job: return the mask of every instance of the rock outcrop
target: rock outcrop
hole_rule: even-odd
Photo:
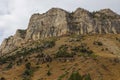
[[[0,47],[0,56],[2,56],[6,54],[11,53],[9,52],[16,49],[20,46],[24,43],[25,43],[32,40],[37,40],[47,38],[45,37],[59,36],[71,34],[75,34],[79,35],[84,34],[120,34],[120,15],[116,14],[116,13],[109,9],[104,9],[96,12],[92,12],[92,13],[84,9],[79,8],[75,11],[71,13],[68,12],[64,10],[57,8],[53,8],[51,9],[45,13],[41,14],[33,14],[31,18],[27,29],[25,30],[17,30],[15,35],[8,38],[3,41]]]

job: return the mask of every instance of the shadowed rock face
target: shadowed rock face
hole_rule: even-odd
[[[34,14],[32,15],[27,29],[25,30],[17,30],[15,35],[4,40],[0,47],[0,55],[3,55],[10,52],[10,51],[15,49],[20,46],[24,43],[30,40],[34,40],[43,39],[46,37],[59,36],[70,34],[78,34],[76,35],[85,34],[111,34],[109,33],[116,34],[120,34],[120,16],[114,12],[109,9],[105,9],[95,12],[92,13],[84,9],[79,8],[75,11],[71,13],[68,12],[64,10],[57,8],[53,8],[43,14]]]

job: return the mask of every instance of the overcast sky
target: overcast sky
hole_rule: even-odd
[[[113,11],[118,13],[119,15],[120,13],[120,0],[0,0],[0,43],[2,42],[4,38],[6,38],[11,35],[15,34],[16,29],[25,29],[27,28],[30,16],[34,13],[41,13],[45,12],[49,9],[53,7],[57,7],[62,8],[68,11],[73,11],[77,8],[79,7],[84,8],[90,11],[94,11],[106,8],[109,8],[113,10]]]

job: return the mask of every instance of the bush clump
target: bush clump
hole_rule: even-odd
[[[7,58],[2,58],[1,56],[0,61],[0,65],[7,63],[6,60],[7,62]]]
[[[7,66],[7,67],[5,68],[10,69],[13,67],[13,63],[11,61]]]
[[[53,48],[51,47],[55,46],[55,41],[53,40],[49,40],[51,41],[45,41],[44,43],[44,47],[47,48]]]
[[[90,76],[90,74],[87,74],[83,76],[83,80],[92,80]]]
[[[102,42],[98,41],[94,41],[93,44],[95,45],[102,46],[104,44]]]
[[[116,37],[116,40],[120,42],[120,38]]]
[[[78,71],[74,71],[76,72],[72,72],[72,74],[71,74],[69,79],[67,80],[82,80],[82,76],[80,75]]]
[[[82,55],[89,56],[93,54],[93,51],[89,49],[90,48],[85,46],[87,45],[80,45],[82,46],[78,46],[74,47],[71,49],[72,51],[80,53]]]
[[[78,71],[74,71],[74,73],[73,71],[68,80],[92,80],[90,74],[86,74],[82,76],[80,75]]]
[[[32,76],[33,74],[33,70],[29,69],[26,69],[23,74],[25,76]]]
[[[72,53],[67,52],[68,47],[65,45],[61,45],[63,46],[59,47],[59,49],[56,54],[55,56],[56,58],[61,57],[65,57],[63,58],[68,57],[73,57],[75,55]]]
[[[31,63],[29,62],[25,64],[26,69],[31,69]]]
[[[31,62],[30,64],[29,62],[25,64],[25,68],[26,68],[24,72],[23,71],[23,75],[24,79],[22,80],[30,80],[31,76],[32,76],[34,71],[31,66]]]
[[[1,77],[0,80],[7,80],[3,77]]]
[[[48,76],[50,76],[52,74],[50,70],[48,70],[47,75]]]
[[[68,51],[61,51],[61,50],[57,52],[55,57],[57,58],[60,57],[65,57],[63,58],[68,57],[73,57],[73,54],[71,53],[66,52]]]

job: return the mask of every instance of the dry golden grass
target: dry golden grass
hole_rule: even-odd
[[[56,53],[56,52],[60,46],[65,44],[71,46],[77,46],[81,44],[82,43],[86,43],[90,50],[94,50],[93,51],[97,56],[96,58],[92,57],[88,57],[78,56],[75,57],[75,61],[71,62],[58,62],[55,60],[54,59],[51,63],[47,63],[36,65],[36,64],[35,60],[30,60],[30,63],[31,61],[33,67],[39,66],[39,67],[34,73],[32,77],[32,80],[58,80],[58,78],[67,72],[67,73],[63,78],[62,80],[67,80],[70,75],[72,71],[77,70],[78,70],[81,75],[83,75],[89,73],[90,73],[92,80],[120,80],[120,62],[118,63],[114,62],[114,59],[118,57],[115,53],[120,53],[119,50],[120,50],[120,41],[119,43],[116,39],[116,37],[120,38],[120,35],[117,35],[110,34],[106,35],[85,35],[81,41],[71,42],[68,41],[70,37],[58,37],[60,38],[56,41],[56,45],[52,48],[51,48],[44,50],[44,53],[49,54],[51,55]],[[24,71],[25,67],[24,68],[25,63],[24,63],[20,66],[14,66],[12,69],[8,70],[4,70],[4,67],[7,65],[5,64],[1,66],[0,67],[0,77],[5,77],[6,79],[7,80],[22,80],[21,75]],[[104,44],[102,46],[94,45],[93,42],[95,41],[100,41]],[[51,74],[50,76],[47,75],[47,71],[50,70]],[[49,67],[47,67],[47,64],[49,64]],[[118,50],[118,51],[114,51],[114,50]],[[108,50],[105,49],[107,48]],[[105,50],[102,50],[103,49]]]

